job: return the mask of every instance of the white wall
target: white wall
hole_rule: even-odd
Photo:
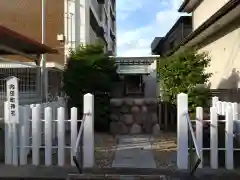
[[[87,0],[65,0],[64,15],[65,13],[64,24],[64,28],[66,40],[65,45],[66,46],[65,51],[66,56],[70,47],[75,48],[77,45],[89,43],[90,39],[90,32],[89,34],[90,28],[89,1]]]
[[[147,75],[143,77],[143,80],[145,84],[144,95],[145,97],[150,98],[156,98],[156,93],[157,95],[156,89],[157,85],[156,80],[156,70],[154,70],[154,71],[150,73],[151,74],[147,76]]]
[[[211,59],[211,64],[207,71],[213,73],[212,77],[210,78],[211,88],[214,89],[218,88],[225,89],[235,88],[240,87],[239,84],[240,80],[239,76],[240,66],[240,22],[239,20],[234,23],[231,24],[226,27],[226,31],[231,28],[234,29],[230,32],[225,32],[228,34],[215,34],[217,40],[215,40],[214,39],[214,37],[210,38],[214,41],[199,50],[202,51],[209,52],[209,55]],[[221,29],[220,33],[224,33],[223,29],[222,31]]]
[[[193,15],[193,29],[195,30],[197,28],[208,19],[214,14],[230,0],[203,0],[203,2],[194,10]]]
[[[149,68],[151,70],[150,75],[146,76],[148,75],[143,76],[143,80],[145,84],[144,96],[148,98],[156,98],[157,96],[157,81],[156,76],[157,78],[156,67],[156,61],[155,59],[154,63],[151,64]]]

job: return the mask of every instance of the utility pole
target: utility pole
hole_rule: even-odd
[[[48,98],[48,72],[46,68],[46,54],[42,54],[41,59],[41,70],[42,86],[42,90],[43,94],[42,92],[43,97],[45,97],[46,102]],[[46,0],[42,0],[42,14],[41,12],[42,20],[42,44],[45,44],[46,38]]]

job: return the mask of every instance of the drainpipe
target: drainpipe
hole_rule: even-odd
[[[42,54],[41,59],[41,63],[42,69],[41,74],[42,72],[42,79],[43,97],[45,97],[46,102],[48,98],[48,79],[46,65],[46,54]],[[45,44],[46,36],[46,0],[42,0],[42,14],[41,12],[42,18],[42,44]]]
[[[67,58],[69,43],[69,0],[64,0],[64,38],[65,36],[64,45],[64,68],[67,63]]]
[[[69,13],[70,15],[70,29],[71,27],[70,32],[70,45],[72,51],[74,49],[73,42],[73,21],[74,19],[73,18],[74,14],[73,13]]]
[[[42,84],[41,86],[42,82],[41,71],[42,68],[38,69],[40,68],[38,68],[37,69],[36,75],[37,73],[36,82],[36,91],[39,96],[40,94],[41,100],[42,101],[43,94],[42,92],[43,88],[42,90]],[[38,67],[40,66],[41,66],[40,62],[41,64],[41,54],[39,54],[37,55],[38,61],[36,64]]]

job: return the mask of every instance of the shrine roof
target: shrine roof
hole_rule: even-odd
[[[135,65],[145,64],[145,65],[149,64],[149,65],[153,63],[156,59],[160,57],[161,56],[156,55],[158,56],[154,55],[150,55],[152,56],[148,56],[134,57],[127,57],[115,56],[111,56],[111,58],[114,58],[117,64]]]

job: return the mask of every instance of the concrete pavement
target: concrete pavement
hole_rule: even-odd
[[[148,136],[140,135],[134,136],[126,135],[124,136],[119,136],[118,139],[118,143],[117,150],[115,154],[115,158],[113,162],[112,167],[117,168],[156,168],[156,164],[151,150],[150,137]],[[120,180],[132,180],[135,178],[131,177],[121,176]]]

